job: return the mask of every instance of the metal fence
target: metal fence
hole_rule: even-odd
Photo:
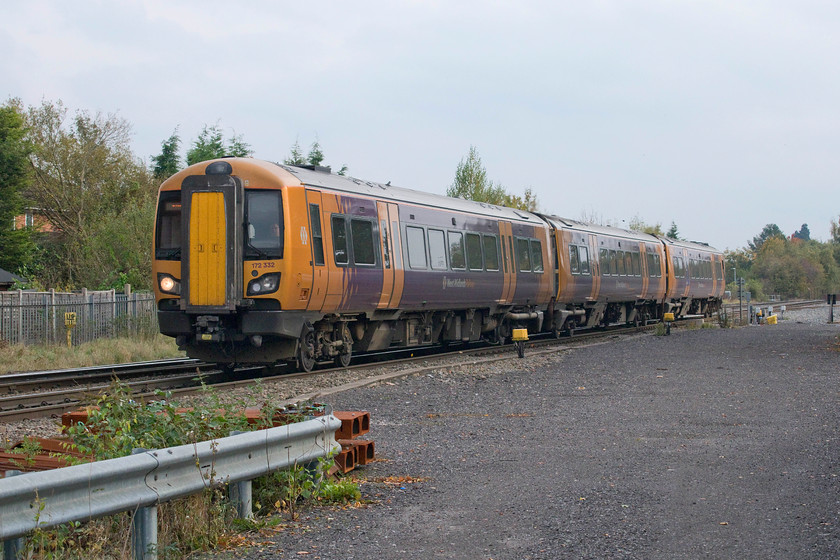
[[[157,331],[154,294],[145,292],[135,293],[117,293],[113,290],[104,291],[58,292],[33,292],[17,290],[0,293],[0,343],[19,344],[66,344],[68,339],[65,321],[66,313],[74,314],[75,324],[70,330],[70,342],[75,345],[105,337],[126,336],[141,334],[151,334]]]

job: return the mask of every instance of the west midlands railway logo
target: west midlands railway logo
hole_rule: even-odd
[[[473,288],[475,285],[474,281],[466,279],[460,278],[451,278],[443,277],[443,289],[452,288]]]

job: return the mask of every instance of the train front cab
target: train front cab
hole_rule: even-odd
[[[300,283],[286,281],[295,277],[294,260],[310,263],[311,255],[289,241],[289,229],[299,227],[303,217],[289,213],[289,203],[303,196],[303,189],[287,188],[297,186],[294,177],[272,164],[253,160],[223,159],[194,165],[173,176],[162,185],[159,195],[155,234],[155,259],[153,265],[160,329],[163,334],[175,337],[179,345],[192,357],[223,363],[247,362],[268,362],[293,355],[304,317],[277,312],[283,309],[303,309],[306,305]]]

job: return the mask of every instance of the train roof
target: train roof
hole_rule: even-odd
[[[337,191],[364,195],[397,202],[414,204],[467,213],[483,215],[499,219],[537,224],[542,224],[540,217],[535,214],[522,210],[424,192],[335,174],[330,172],[328,168],[311,168],[278,164],[278,166],[292,174],[303,184]]]
[[[656,236],[642,232],[615,227],[588,223],[551,215],[542,216],[557,228],[589,233],[618,237],[652,243],[657,243],[658,240]]]
[[[653,243],[664,242],[671,245],[697,251],[708,252],[717,254],[722,252],[707,244],[700,242],[686,241],[617,227],[592,224],[555,216],[542,216],[558,228],[581,232],[598,234]]]

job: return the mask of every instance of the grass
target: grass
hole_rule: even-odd
[[[183,357],[184,353],[178,350],[173,338],[157,334],[150,336],[102,339],[70,348],[58,345],[0,345],[0,375],[14,372],[35,371],[60,368],[67,368],[114,364],[170,358]]]

